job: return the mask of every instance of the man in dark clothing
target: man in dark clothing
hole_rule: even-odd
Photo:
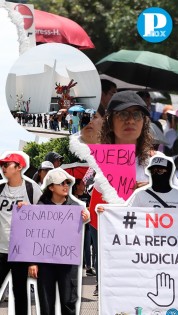
[[[84,113],[81,119],[81,128],[85,127],[90,121],[90,116],[86,113]]]
[[[32,118],[33,120],[33,127],[35,127],[36,117],[36,115],[34,113]]]

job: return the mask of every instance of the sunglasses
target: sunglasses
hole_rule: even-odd
[[[17,167],[17,165],[20,165],[14,162],[3,162],[1,165],[1,167],[7,168],[12,164],[14,163]]]
[[[64,181],[63,182],[59,184],[59,186],[63,186],[67,185],[70,186],[71,182],[66,180]]]
[[[143,112],[139,110],[135,111],[132,112],[123,110],[124,111],[117,112],[119,111],[114,111],[114,115],[119,118],[120,121],[126,121],[130,119],[131,118],[132,118],[136,121],[138,121],[142,120],[145,116]]]

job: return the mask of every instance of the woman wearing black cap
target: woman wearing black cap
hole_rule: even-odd
[[[145,174],[145,165],[147,167],[150,156],[154,154],[152,140],[149,127],[150,123],[149,112],[145,103],[140,96],[133,91],[123,91],[114,94],[109,103],[104,118],[100,135],[100,144],[136,144],[136,172],[137,188],[148,183],[148,178]],[[97,216],[95,210],[95,206],[99,203],[105,203],[102,198],[99,185],[97,185],[97,189],[93,189],[91,197],[91,201],[89,206],[91,218],[90,224],[92,237],[94,241],[96,256],[96,279],[98,279],[97,252]],[[98,295],[98,285],[95,290],[93,295]],[[118,175],[116,169],[116,177]]]
[[[146,166],[148,162],[147,160],[150,155],[153,148],[152,139],[149,128],[150,123],[149,112],[145,103],[134,91],[122,91],[114,94],[108,106],[107,110],[102,127],[101,134],[100,142],[104,144],[136,144],[136,156],[138,161],[138,165]]]

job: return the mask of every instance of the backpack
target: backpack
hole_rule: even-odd
[[[32,205],[33,203],[33,186],[31,182],[25,180],[26,189],[29,200]],[[6,183],[2,183],[1,185],[0,183],[0,193],[2,192],[4,188]]]

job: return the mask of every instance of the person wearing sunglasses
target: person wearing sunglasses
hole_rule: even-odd
[[[37,278],[37,283],[40,306],[40,315],[55,315],[56,284],[57,282],[59,290],[61,309],[61,315],[69,315],[76,314],[76,302],[78,301],[78,297],[77,293],[78,289],[78,266],[75,265],[43,263],[37,265],[33,265],[29,267],[29,275],[34,278]],[[69,175],[67,172],[60,168],[55,168],[57,169],[50,170],[45,177],[42,185],[43,193],[39,200],[38,204],[53,205],[81,205],[81,200],[79,203],[76,198],[72,195],[70,193],[72,186],[75,182],[75,178]],[[82,218],[84,223],[89,220],[89,211],[84,207],[81,213]],[[66,233],[70,233],[68,230]]]
[[[29,164],[29,157],[23,152],[18,151],[18,153],[15,152],[7,154],[3,154],[0,159],[0,166],[2,174],[5,180],[1,181],[0,188],[0,288],[9,272],[11,270],[12,277],[13,291],[15,303],[15,315],[27,315],[28,313],[27,290],[28,264],[23,262],[12,262],[8,261],[8,252],[10,235],[11,223],[13,209],[13,205],[18,205],[19,202],[27,202],[31,204],[36,204],[38,201],[42,193],[40,188],[35,182],[31,180],[27,177],[22,174],[28,168]]]

